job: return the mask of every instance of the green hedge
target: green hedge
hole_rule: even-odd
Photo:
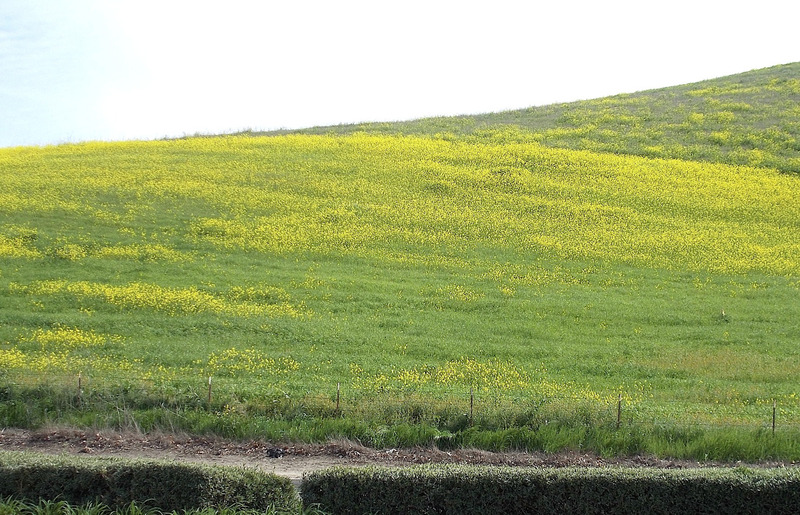
[[[215,467],[159,461],[127,460],[104,458],[80,458],[16,452],[0,452],[0,496],[31,500],[63,500],[74,505],[101,503],[114,508],[121,508],[133,502],[162,510],[172,511],[211,507],[215,508],[234,507],[265,510],[271,508],[282,511],[299,510],[300,501],[290,479],[241,467]]]
[[[305,475],[301,495],[305,504],[319,504],[322,509],[336,514],[397,513],[477,514],[523,513],[552,514],[575,513],[666,513],[796,514],[800,508],[800,469],[689,469],[685,470],[598,468],[530,469],[464,466],[423,466],[408,468],[333,468]]]

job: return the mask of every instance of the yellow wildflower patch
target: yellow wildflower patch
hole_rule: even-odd
[[[524,371],[509,361],[491,360],[483,362],[470,358],[464,358],[457,360],[449,361],[440,366],[426,366],[396,370],[374,374],[365,374],[363,368],[355,364],[350,364],[354,387],[361,390],[375,390],[381,388],[413,389],[428,385],[448,387],[461,386],[467,388],[489,389],[503,391],[526,388],[530,383],[530,379]]]
[[[287,302],[281,302],[277,304],[265,304],[253,302],[232,302],[224,298],[194,287],[186,288],[169,288],[147,283],[130,283],[126,285],[113,285],[84,281],[50,280],[33,282],[29,285],[11,284],[12,291],[24,294],[41,295],[70,294],[79,299],[99,300],[121,309],[151,309],[173,316],[209,312],[241,317],[265,316],[303,318],[311,314],[301,306],[297,307]],[[234,291],[234,297],[241,293]]]
[[[36,329],[28,336],[23,338],[22,341],[31,342],[40,344],[42,349],[52,350],[56,349],[63,350],[69,350],[78,348],[99,347],[103,346],[109,341],[119,342],[123,339],[116,335],[107,335],[99,334],[90,330],[88,331],[77,328],[59,326],[52,329]]]
[[[99,258],[122,259],[126,259],[151,262],[159,261],[176,262],[188,261],[192,258],[185,254],[163,245],[157,244],[132,244],[128,245],[117,245],[101,247],[91,255]]]
[[[233,376],[241,374],[270,374],[279,375],[286,374],[296,371],[300,368],[300,363],[290,357],[272,358],[260,351],[253,349],[243,349],[229,348],[209,356],[207,367],[208,375],[222,375]]]
[[[4,370],[25,368],[27,365],[25,354],[15,348],[11,348],[7,349],[0,349],[0,370]]]

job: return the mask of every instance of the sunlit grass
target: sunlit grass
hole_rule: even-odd
[[[635,441],[645,442],[660,427],[708,428],[742,425],[754,430],[770,429],[773,402],[780,428],[800,421],[797,384],[800,270],[798,176],[763,167],[681,161],[549,148],[520,130],[493,130],[469,137],[368,135],[207,138],[156,142],[100,143],[0,150],[0,299],[0,378],[5,386],[2,420],[31,424],[69,421],[89,425],[184,428],[242,437],[264,434],[303,439],[348,436],[376,444],[406,442],[390,426],[431,441],[472,444],[477,430],[550,429],[554,440],[561,426],[568,446],[599,445],[608,436],[583,434],[588,423],[614,432],[622,405],[620,425],[637,426]],[[559,127],[567,138],[595,124],[580,117],[604,116],[604,123],[637,124],[627,113],[602,110],[619,102],[641,107],[639,100],[620,98],[575,116],[579,127]],[[736,123],[747,109],[742,101],[685,117],[686,127]],[[473,441],[456,436],[471,427]]]
[[[798,106],[798,85],[800,81],[800,63],[792,63],[691,84],[588,100],[473,116],[433,118],[394,123],[365,123],[279,132],[286,133],[347,134],[360,131],[379,134],[414,134],[435,135],[450,139],[502,140],[520,142],[536,142],[546,146],[652,157],[766,167],[788,172],[800,172],[800,110]]]

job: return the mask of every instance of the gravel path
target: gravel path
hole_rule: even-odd
[[[403,466],[432,463],[481,464],[502,466],[551,467],[577,466],[584,467],[622,466],[627,467],[688,468],[715,466],[739,466],[743,463],[719,463],[661,459],[643,456],[612,458],[603,458],[590,454],[567,452],[553,454],[513,452],[501,453],[464,449],[448,452],[433,448],[389,449],[378,450],[364,447],[350,441],[333,441],[322,445],[275,443],[260,441],[232,441],[215,438],[183,435],[120,433],[104,431],[97,432],[69,429],[49,429],[34,431],[14,429],[0,429],[0,450],[26,450],[44,453],[158,459],[219,465],[252,467],[290,478],[297,487],[304,473],[337,465],[350,466],[380,465],[387,466]],[[748,464],[767,467],[795,465],[779,462]]]

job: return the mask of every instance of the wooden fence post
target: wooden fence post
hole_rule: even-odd
[[[470,390],[470,417],[469,419],[471,427],[473,425],[474,405],[474,394],[473,387],[471,387]]]
[[[617,412],[616,427],[618,429],[619,429],[621,421],[621,409],[622,405],[621,398],[621,392],[618,396]]]
[[[78,379],[77,400],[78,407],[82,407],[82,375],[79,371]]]
[[[773,399],[772,420],[772,433],[774,437],[776,426],[776,410],[777,404],[776,399]]]
[[[340,383],[337,382],[336,404],[336,411],[338,415],[338,413],[340,409]]]

